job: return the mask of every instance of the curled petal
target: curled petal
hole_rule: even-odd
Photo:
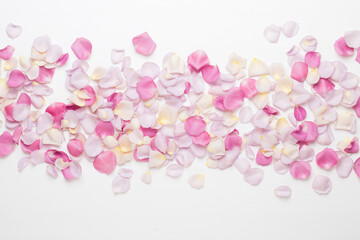
[[[277,196],[281,198],[289,198],[291,196],[292,192],[291,188],[288,186],[278,186],[276,189],[275,187],[274,194]]]
[[[303,121],[306,117],[307,113],[305,109],[304,108],[300,106],[296,106],[294,109],[294,116],[297,121]]]
[[[187,63],[197,71],[198,71],[204,67],[210,64],[210,61],[206,53],[202,50],[197,50],[188,56],[188,58]]]
[[[256,168],[251,168],[247,170],[244,175],[244,180],[250,184],[254,186],[258,185],[262,180],[264,175],[264,171],[262,169]]]
[[[264,31],[264,35],[267,40],[272,43],[276,43],[278,40],[280,35],[281,29],[281,27],[274,25],[270,25],[266,27]]]
[[[80,37],[79,39],[78,37],[72,45],[71,48],[78,59],[83,60],[84,60],[88,59],[92,51],[92,46],[91,42],[87,39],[83,37]]]
[[[272,156],[268,157],[264,155],[261,149],[259,149],[257,154],[256,157],[256,163],[262,166],[266,166],[271,164],[272,160]]]
[[[302,179],[300,180],[306,179],[310,176],[311,172],[311,165],[306,161],[294,161],[290,166],[290,172],[293,177],[297,179]]]
[[[316,156],[316,162],[320,167],[328,170],[335,166],[337,164],[338,160],[338,156],[336,152],[333,149],[329,148],[325,148],[323,151],[319,152]]]
[[[191,175],[188,179],[188,182],[191,187],[193,188],[200,189],[204,187],[205,181],[205,175],[203,174],[195,174]]]
[[[152,39],[147,32],[145,32],[141,34],[134,37],[132,40],[133,45],[136,51],[141,54],[147,56],[149,56],[154,52],[157,45],[156,44]]]
[[[316,175],[314,179],[312,185],[313,190],[317,193],[320,194],[327,194],[331,191],[332,187],[332,185],[331,181],[328,177],[321,175]]]
[[[357,153],[359,150],[358,138],[356,137],[354,137],[351,141],[348,146],[344,148],[344,151],[348,153]]]

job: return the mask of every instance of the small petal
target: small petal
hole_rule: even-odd
[[[349,157],[345,157],[347,156],[340,158],[337,164],[336,169],[337,172],[340,177],[345,178],[349,176],[353,168],[353,160]]]
[[[307,52],[310,51],[315,51],[317,47],[318,43],[315,37],[314,37],[310,35],[306,36],[300,41],[300,46],[303,50]]]
[[[205,175],[203,174],[195,174],[191,175],[188,179],[188,182],[191,187],[193,188],[200,189],[204,187],[205,181]]]
[[[71,48],[78,59],[83,60],[84,60],[88,59],[92,51],[92,46],[91,42],[87,39],[83,37],[80,37],[79,39],[78,37],[72,45]]]
[[[266,27],[264,31],[264,35],[267,40],[272,43],[276,43],[278,40],[280,35],[281,29],[281,27],[274,25],[270,25]]]
[[[291,196],[292,192],[291,188],[288,186],[278,186],[274,191],[275,195],[281,198],[289,198]]]
[[[154,52],[157,45],[156,44],[151,38],[147,32],[146,32],[134,37],[132,40],[133,45],[136,51],[141,54],[147,56],[149,56]]]
[[[111,54],[111,60],[113,64],[117,64],[122,62],[124,60],[125,56],[125,50],[123,49],[112,49]]]
[[[290,22],[287,22],[283,25],[282,30],[283,33],[286,37],[291,38],[293,37],[298,33],[299,27],[297,23],[293,21],[288,21]]]
[[[51,41],[49,36],[45,35],[43,36],[41,36],[35,39],[33,45],[34,49],[40,53],[44,53],[49,49],[51,45]]]
[[[297,121],[303,121],[306,117],[307,113],[305,109],[304,108],[300,106],[296,106],[294,109],[294,116]]]
[[[80,157],[84,150],[83,142],[81,140],[77,139],[73,139],[69,141],[67,145],[67,148],[70,154],[75,157]]]
[[[310,176],[311,172],[311,166],[308,162],[304,161],[294,161],[290,166],[290,172],[293,177],[301,180],[306,179]]]
[[[247,170],[244,175],[244,180],[250,184],[254,186],[258,185],[262,180],[264,175],[264,171],[262,169],[256,168],[251,168]]]
[[[184,167],[178,164],[170,164],[172,165],[168,165],[166,169],[166,174],[171,177],[180,177],[182,174],[184,170]]]
[[[148,172],[150,171],[146,172],[142,175],[141,180],[143,182],[146,184],[151,184],[152,182],[152,176],[150,172]]]
[[[338,156],[336,152],[333,149],[329,148],[325,148],[323,151],[319,152],[316,156],[316,162],[320,167],[328,170],[335,166],[337,164],[338,160]]]
[[[218,66],[208,65],[201,68],[201,72],[204,80],[209,84],[214,83],[219,79],[220,73]]]
[[[112,187],[113,191],[115,194],[119,194],[127,192],[130,188],[130,179],[126,178],[124,178],[118,175],[119,176],[116,176],[112,182]]]
[[[187,118],[185,122],[185,132],[191,136],[195,136],[193,137],[199,136],[204,132],[206,127],[206,123],[201,116],[194,116]]]
[[[303,62],[297,62],[293,65],[291,73],[291,78],[292,78],[300,82],[306,81],[304,80],[306,79],[308,72],[308,66]]]
[[[340,37],[335,43],[334,46],[335,50],[339,55],[344,56],[350,56],[354,54],[354,49],[348,46],[345,41],[344,37]]]
[[[197,71],[199,71],[204,67],[210,64],[210,61],[206,53],[202,50],[197,50],[188,56],[188,58],[187,63]]]
[[[332,189],[332,185],[331,181],[328,177],[321,175],[316,175],[314,179],[312,185],[313,190],[317,193],[320,194],[328,194]]]
[[[117,162],[116,155],[111,151],[106,151],[104,152],[103,152],[96,157],[93,163],[94,168],[101,173],[108,174],[112,173],[115,168],[117,164]]]
[[[318,52],[307,52],[305,56],[305,63],[308,67],[313,68],[318,68],[320,66],[321,58],[321,54]]]
[[[0,157],[4,157],[8,155],[14,151],[15,147],[15,143],[11,134],[7,131],[6,131],[1,134],[3,135],[0,135]]]
[[[11,23],[9,23],[6,28],[6,32],[8,36],[9,37],[13,39],[14,39],[21,35],[22,31],[22,27],[20,25],[16,25]]]

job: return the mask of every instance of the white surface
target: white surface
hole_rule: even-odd
[[[105,176],[96,172],[90,163],[83,161],[83,176],[78,181],[68,182],[61,178],[54,180],[45,173],[45,165],[27,168],[21,173],[17,173],[17,163],[21,155],[19,149],[6,159],[0,159],[0,240],[20,239],[62,239],[122,239],[172,239],[278,239],[341,239],[354,240],[359,239],[358,223],[360,194],[360,181],[353,171],[348,179],[339,179],[335,170],[329,171],[320,170],[312,161],[314,171],[310,180],[295,182],[289,174],[277,175],[270,166],[265,168],[265,178],[257,188],[243,182],[242,175],[233,168],[224,171],[207,169],[203,161],[199,161],[179,179],[172,179],[165,176],[165,168],[153,172],[153,183],[149,186],[142,183],[140,178],[146,168],[146,164],[131,164],[135,172],[131,189],[127,194],[114,196],[111,189],[111,182],[114,176]],[[16,56],[27,54],[34,38],[41,34],[49,34],[54,42],[61,44],[70,53],[70,46],[77,36],[85,36],[93,42],[93,53],[90,61],[92,67],[100,64],[110,66],[110,52],[113,47],[126,49],[126,54],[132,56],[134,66],[139,67],[144,61],[151,60],[160,64],[165,53],[174,51],[186,58],[188,54],[199,48],[205,49],[212,61],[224,69],[229,54],[234,51],[249,59],[257,57],[269,62],[286,62],[285,52],[303,36],[309,34],[315,35],[319,41],[319,48],[324,58],[337,59],[332,47],[335,40],[348,29],[360,29],[358,10],[360,6],[359,1],[249,1],[145,1],[53,1],[40,0],[26,1],[12,0],[2,4],[0,32],[0,46],[10,43],[17,47]],[[288,20],[296,20],[300,26],[300,31],[294,39],[288,39],[281,35],[278,45],[268,43],[261,34],[266,25],[274,23],[281,25]],[[136,55],[131,44],[131,37],[147,30],[159,46],[152,57],[146,58]],[[327,196],[320,196],[313,192],[310,182],[317,172],[329,176],[333,182],[333,191]],[[47,101],[64,100],[68,94],[64,86],[64,72],[58,71],[51,85],[57,93]],[[199,171],[206,172],[206,184],[203,190],[192,190],[187,183],[187,175]],[[9,40],[5,34],[5,27],[10,22],[22,25],[24,32],[17,40]],[[275,197],[272,190],[279,185],[291,185],[293,192],[292,198],[286,200]],[[360,65],[347,60],[355,73],[359,74]]]

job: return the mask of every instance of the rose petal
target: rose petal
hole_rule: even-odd
[[[188,179],[188,182],[191,187],[193,188],[200,189],[204,187],[205,181],[205,175],[203,174],[195,174],[191,175]]]
[[[318,68],[320,66],[321,58],[321,54],[318,52],[307,52],[305,56],[305,63],[308,67],[313,68]]]
[[[102,142],[100,138],[97,135],[93,134],[92,133],[86,140],[84,144],[84,150],[87,155],[91,157],[95,157],[101,153],[102,151]]]
[[[168,165],[166,169],[166,174],[171,177],[180,177],[182,174],[184,170],[184,167],[180,165],[176,164],[170,164],[172,165]]]
[[[125,56],[125,50],[123,49],[112,49],[111,54],[111,60],[113,64],[117,64],[122,62],[124,60]]]
[[[270,25],[266,27],[264,31],[264,35],[267,40],[272,43],[276,43],[278,40],[280,35],[281,29],[281,27],[274,25]]]
[[[303,50],[307,52],[310,51],[315,51],[317,47],[318,43],[315,37],[314,37],[310,35],[306,36],[300,41],[300,46]]]
[[[24,84],[25,80],[25,76],[24,75],[21,71],[17,70],[13,70],[10,74],[8,79],[7,82],[8,86],[15,88],[20,86]]]
[[[0,137],[0,157],[4,157],[8,155],[14,151],[15,147],[15,143],[12,136],[8,131],[4,131]]]
[[[136,51],[141,54],[147,56],[149,56],[154,52],[157,45],[156,44],[151,38],[147,32],[145,32],[141,34],[134,37],[132,40],[133,45]]]
[[[117,194],[123,193],[127,192],[130,188],[130,179],[126,178],[124,178],[118,175],[119,176],[116,176],[112,182],[112,188],[114,193]]]
[[[224,96],[224,100],[223,102],[225,109],[232,111],[238,108],[242,105],[244,100],[243,97],[244,95],[241,89],[239,88],[233,88]]]
[[[202,66],[201,71],[202,75],[205,81],[210,84],[213,83],[214,83],[219,79],[220,73],[218,66],[207,65],[203,67]]]
[[[142,100],[148,100],[150,99],[156,94],[157,90],[156,86],[152,78],[146,76],[142,78],[140,82],[138,82],[136,86],[136,90]]]
[[[148,171],[144,173],[141,178],[141,181],[145,183],[146,184],[151,184],[152,182],[152,176],[150,172]]]
[[[293,65],[291,73],[291,78],[292,78],[300,82],[306,81],[304,80],[306,79],[308,72],[308,66],[303,62],[297,62]]]
[[[344,39],[346,43],[346,45],[350,47],[351,48],[360,48],[360,31],[346,31],[344,35]]]
[[[340,177],[345,178],[349,176],[353,168],[353,160],[349,157],[345,157],[347,156],[340,158],[337,164],[336,169],[337,172]]]
[[[274,189],[274,191],[275,195],[281,198],[289,198],[291,196],[292,192],[291,188],[288,186],[278,186],[278,187]]]
[[[327,194],[331,191],[332,187],[332,184],[329,178],[325,176],[321,175],[316,175],[314,179],[312,185],[313,190],[317,193],[320,194]]]
[[[306,117],[307,113],[305,109],[304,108],[300,106],[296,106],[294,109],[294,117],[295,117],[297,121],[303,121]]]
[[[199,136],[204,132],[206,127],[206,123],[202,118],[201,116],[192,116],[188,118],[187,118],[185,122],[185,132],[191,136],[195,136],[193,137]]]
[[[290,172],[293,177],[301,180],[306,179],[310,176],[311,172],[311,165],[306,161],[294,161],[290,166]]]
[[[328,170],[335,166],[337,164],[338,160],[338,156],[334,150],[330,148],[325,148],[323,151],[319,152],[316,156],[316,162],[320,167]]]
[[[288,21],[290,22],[287,22],[283,25],[282,30],[283,33],[286,37],[290,38],[294,37],[297,33],[299,29],[299,27],[297,23],[293,21]]]
[[[17,38],[22,32],[22,27],[20,25],[16,25],[11,23],[9,23],[6,28],[6,32],[8,36],[9,37],[13,39]]]
[[[247,170],[244,175],[244,180],[250,184],[254,186],[258,185],[262,180],[264,175],[264,171],[262,169],[256,168],[251,168]]]

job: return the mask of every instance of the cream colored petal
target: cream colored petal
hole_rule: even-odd
[[[167,73],[172,74],[176,73],[179,74],[183,74],[185,71],[185,67],[186,65],[184,61],[179,55],[175,54],[173,54],[168,60],[166,64]]]
[[[144,173],[141,178],[141,181],[147,184],[151,184],[152,182],[152,176],[150,171],[148,171]]]
[[[121,147],[117,147],[117,148],[112,149],[112,153],[113,151],[117,158],[117,163],[118,165],[122,165],[127,162],[131,161],[133,157],[133,153],[131,152],[124,152],[119,148]]]
[[[61,130],[54,128],[52,128],[48,130],[43,134],[42,143],[46,145],[50,145],[61,146],[63,138],[63,134]]]
[[[285,143],[283,149],[282,153],[286,156],[289,157],[289,158],[294,160],[298,158],[299,156],[299,146],[295,144],[293,144]]]
[[[317,83],[320,79],[320,75],[318,70],[315,68],[308,70],[308,74],[306,80],[308,83],[312,85]]]
[[[343,138],[345,139],[341,139],[337,144],[337,148],[342,151],[344,151],[345,148],[348,147],[351,142],[351,139],[349,138]]]
[[[212,95],[205,93],[199,97],[195,103],[198,108],[203,112],[205,112],[209,110],[213,107],[213,101],[214,97]]]
[[[287,94],[289,94],[291,92],[293,85],[293,80],[289,77],[286,76],[279,79],[276,84],[275,91],[281,91]]]
[[[224,112],[223,115],[224,121],[223,119],[223,124],[226,126],[230,127],[234,125],[239,121],[239,117],[233,112]]]
[[[104,145],[108,148],[111,149],[117,147],[119,142],[117,140],[114,136],[107,136],[103,141]]]
[[[218,168],[218,160],[214,160],[210,158],[207,158],[206,165],[208,168],[212,168],[214,169]]]
[[[80,99],[77,94],[74,93],[69,96],[69,100],[76,105],[80,107],[86,106],[85,105],[85,101],[84,99]]]
[[[245,59],[241,57],[235,53],[232,53],[229,57],[228,62],[226,66],[227,71],[231,74],[234,75],[238,74],[240,70],[246,67],[246,63],[247,63],[246,59]]]
[[[252,62],[250,64],[248,68],[248,73],[249,77],[253,77],[257,76],[266,75],[270,74],[270,70],[268,66],[262,61],[260,59],[254,58]]]
[[[264,75],[265,76],[262,76],[258,79],[256,81],[255,86],[258,92],[261,93],[267,93],[271,91],[272,87],[272,83],[269,78]]]
[[[93,71],[90,77],[92,79],[96,81],[97,81],[103,78],[107,75],[108,71],[108,69],[104,67],[96,67]]]
[[[195,174],[191,175],[188,179],[188,182],[191,187],[194,188],[199,189],[204,187],[205,181],[205,175],[203,174]]]
[[[263,109],[265,106],[269,104],[269,100],[268,95],[267,93],[259,93],[257,94],[251,99],[252,101],[258,109]]]
[[[9,90],[9,88],[7,84],[7,80],[5,78],[1,78],[3,79],[0,79],[0,98],[6,98],[7,94]]]
[[[283,64],[279,63],[274,63],[270,65],[270,72],[271,76],[276,80],[279,80],[281,78],[285,75],[285,69]]]
[[[128,135],[125,134],[121,136],[118,141],[119,141],[119,147],[122,152],[127,153],[132,151],[133,149],[133,147]]]
[[[119,103],[114,110],[114,113],[120,117],[121,119],[125,120],[129,120],[133,117],[132,116],[134,113],[133,103],[132,102],[124,101],[120,101]]]
[[[165,156],[161,153],[157,151],[154,151],[150,150],[149,156],[149,160],[148,164],[149,168],[157,168],[161,166],[164,162],[166,160]]]
[[[163,125],[170,124],[174,124],[176,121],[177,117],[177,113],[178,113],[177,109],[173,107],[166,104],[165,104],[160,107],[158,117],[158,122]]]
[[[68,166],[69,168],[70,162],[66,162],[61,158],[59,158],[55,160],[55,165],[57,169],[62,170],[66,169]]]
[[[10,71],[16,68],[17,66],[17,59],[14,57],[12,57],[8,60],[4,61],[4,70],[9,71]]]
[[[133,143],[134,144],[138,145],[142,145],[143,143],[143,135],[142,131],[138,130],[140,129],[135,129],[135,130],[131,132],[128,136],[129,136],[129,141]]]
[[[343,111],[338,113],[338,117],[335,125],[335,129],[340,130],[344,130],[348,131],[352,133],[356,131],[356,116],[352,113],[347,111]]]
[[[22,55],[19,59],[19,63],[21,70],[24,70],[22,71],[27,72],[33,64],[32,63],[31,59],[27,57],[23,56]]]
[[[218,138],[211,141],[210,142],[207,147],[207,151],[212,154],[215,155],[225,155],[225,144],[223,139],[219,138]]]

